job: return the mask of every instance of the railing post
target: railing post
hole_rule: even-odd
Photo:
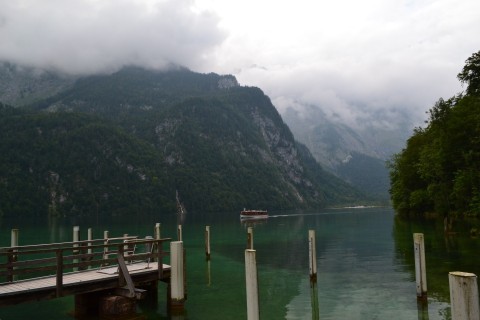
[[[63,253],[62,249],[57,249],[56,252],[56,297],[60,297],[64,294],[62,292],[63,290]]]
[[[77,242],[80,240],[79,233],[79,226],[74,226],[73,229],[73,243],[74,241],[73,247],[76,248],[79,246]],[[79,250],[77,249],[73,249],[73,255],[77,255],[79,254]],[[78,259],[73,259],[73,263],[75,264],[78,263]],[[78,271],[78,267],[74,267],[73,270],[74,271]]]
[[[157,264],[158,262],[158,279],[163,279],[163,248],[162,241],[159,239],[157,239],[156,242]]]
[[[480,320],[479,301],[479,297],[477,281],[477,277],[474,273],[458,272],[449,272],[449,284],[450,290],[451,310],[452,320]]]
[[[94,240],[93,239],[93,235],[92,228],[88,228],[87,233],[87,237],[88,241],[89,241],[87,245],[89,247],[87,251],[88,255],[89,255],[87,259],[88,263],[88,269],[92,269],[91,260],[94,258],[90,255],[94,252],[93,251],[91,248],[92,244],[90,241]]]
[[[108,250],[109,252],[108,245],[109,231],[105,230],[104,233],[104,243],[103,256],[103,260],[107,260],[108,258]],[[108,262],[103,261],[105,262],[101,264],[104,265],[108,264]]]
[[[427,291],[426,268],[425,255],[424,236],[422,233],[413,233],[414,243],[415,267],[416,281],[416,285],[417,299],[425,301],[427,300]]]
[[[15,247],[19,246],[19,229],[12,229],[11,232],[11,247]],[[11,252],[8,257],[8,262],[13,264],[13,263],[17,262],[18,256],[14,253],[18,250],[12,249]],[[9,272],[10,270],[11,274],[7,276],[7,281],[12,282],[16,280],[18,278],[12,273],[14,273],[15,267],[11,266],[13,267],[9,267]]]

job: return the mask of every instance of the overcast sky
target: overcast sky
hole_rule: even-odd
[[[480,0],[298,0],[294,1],[268,0],[0,0],[0,60],[76,73],[111,72],[127,64],[132,64],[160,68],[171,62],[183,65],[195,71],[235,75],[242,85],[257,86],[270,96],[276,107],[282,112],[289,106],[301,111],[304,104],[320,106],[330,117],[353,123],[380,113],[394,120],[398,113],[406,111],[415,118],[420,119],[439,97],[447,98],[462,90],[456,76],[472,53],[480,50]]]

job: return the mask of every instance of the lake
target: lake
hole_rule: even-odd
[[[10,229],[20,228],[20,245],[53,242],[72,241],[72,226],[80,225],[81,239],[86,239],[87,229],[91,226],[95,238],[103,238],[103,230],[108,230],[111,237],[125,234],[143,236],[153,235],[154,223],[161,222],[161,236],[176,239],[177,223],[182,225],[187,267],[187,298],[184,315],[169,317],[166,308],[166,285],[160,284],[158,305],[139,303],[138,313],[146,319],[246,319],[246,306],[244,256],[248,227],[253,226],[259,288],[260,319],[450,319],[448,271],[464,271],[480,274],[479,238],[471,237],[467,228],[459,224],[457,234],[445,238],[442,224],[438,222],[405,222],[396,217],[391,208],[360,208],[356,209],[333,209],[316,212],[270,212],[269,220],[248,224],[239,222],[239,212],[219,213],[187,213],[180,222],[175,214],[162,214],[157,217],[136,214],[129,218],[87,219],[0,219],[0,246],[10,246]],[[73,296],[55,300],[29,303],[0,309],[0,319],[72,319]],[[425,234],[428,295],[428,306],[417,305],[413,248],[413,235],[417,231]],[[311,288],[309,281],[308,254],[308,229],[314,229],[316,233],[318,279],[316,290]],[[206,262],[204,250],[204,231],[207,224],[211,229],[211,262]]]

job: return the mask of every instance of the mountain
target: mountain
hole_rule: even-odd
[[[315,106],[304,106],[301,113],[289,107],[282,115],[285,121],[291,129],[296,139],[307,146],[316,160],[327,170],[358,188],[375,197],[386,201],[389,197],[389,176],[386,161],[395,153],[401,150],[408,135],[409,124],[405,122],[398,129],[382,128],[366,125],[360,129],[341,123],[331,121],[321,109]]]
[[[73,84],[77,77],[40,69],[36,68],[21,66],[6,62],[0,61],[0,102],[11,105],[25,105],[33,102],[56,94],[64,90]]]
[[[17,186],[3,196],[0,206],[4,214],[13,214],[20,211],[22,204],[38,214],[48,211],[63,215],[125,214],[142,210],[174,212],[176,189],[180,194],[188,211],[237,211],[244,207],[271,209],[318,208],[335,205],[365,203],[366,197],[348,184],[321,168],[304,145],[298,144],[270,100],[259,88],[241,87],[233,76],[195,73],[181,68],[162,72],[129,67],[112,74],[84,77],[56,94],[23,108],[4,107],[1,124],[2,135],[0,147],[5,157],[0,160],[0,187],[7,191],[13,185]],[[37,201],[44,204],[36,211],[32,208]],[[23,201],[15,205],[16,198]]]
[[[100,215],[108,213],[112,215],[133,214],[140,210],[151,212],[172,209],[165,192],[158,192],[166,187],[166,180],[161,164],[161,159],[155,149],[150,145],[97,118],[91,116],[73,113],[34,113],[10,107],[2,106],[0,110],[0,127],[2,131],[0,142],[0,151],[2,155],[0,162],[0,215],[60,215],[70,216],[87,215]]]

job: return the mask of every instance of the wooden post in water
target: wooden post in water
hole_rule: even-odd
[[[248,227],[247,230],[247,249],[253,250],[253,229],[252,227]]]
[[[184,259],[183,241],[173,241],[170,243],[171,259],[171,272],[170,305],[172,309],[179,310],[183,310],[184,306],[185,299],[184,290],[184,264],[183,257]]]
[[[246,249],[245,252],[245,263],[246,285],[247,313],[247,320],[259,320],[259,312],[258,289],[258,283],[256,261],[256,250]]]
[[[308,231],[309,251],[309,270],[310,280],[311,284],[315,284],[317,281],[317,268],[316,251],[316,247],[315,230],[310,230]]]
[[[19,244],[19,229],[11,229],[11,247],[17,247]]]
[[[210,260],[211,253],[210,248],[210,226],[206,226],[205,233],[205,249],[206,259],[207,261]]]
[[[160,231],[161,225],[160,223],[156,223],[155,225],[154,234],[154,238],[157,240],[161,239],[161,235]]]
[[[413,233],[414,244],[415,266],[416,281],[416,285],[417,299],[424,301],[427,301],[427,288],[426,269],[425,256],[424,235],[421,233]]]
[[[74,226],[73,229],[73,242],[77,242],[80,241],[80,230],[79,226]],[[73,255],[77,255],[79,254],[79,250],[78,249],[74,249],[73,251]],[[73,261],[74,265],[76,263],[78,263],[78,259],[74,259]],[[74,271],[78,271],[78,267],[74,267],[73,270]],[[74,243],[73,246],[75,248],[79,246],[79,245]]]
[[[178,225],[177,230],[177,240],[179,241],[183,241],[182,236],[182,225]]]
[[[479,301],[479,297],[477,281],[477,277],[474,273],[458,272],[449,272],[449,282],[450,292],[451,310],[452,320],[480,320]]]

